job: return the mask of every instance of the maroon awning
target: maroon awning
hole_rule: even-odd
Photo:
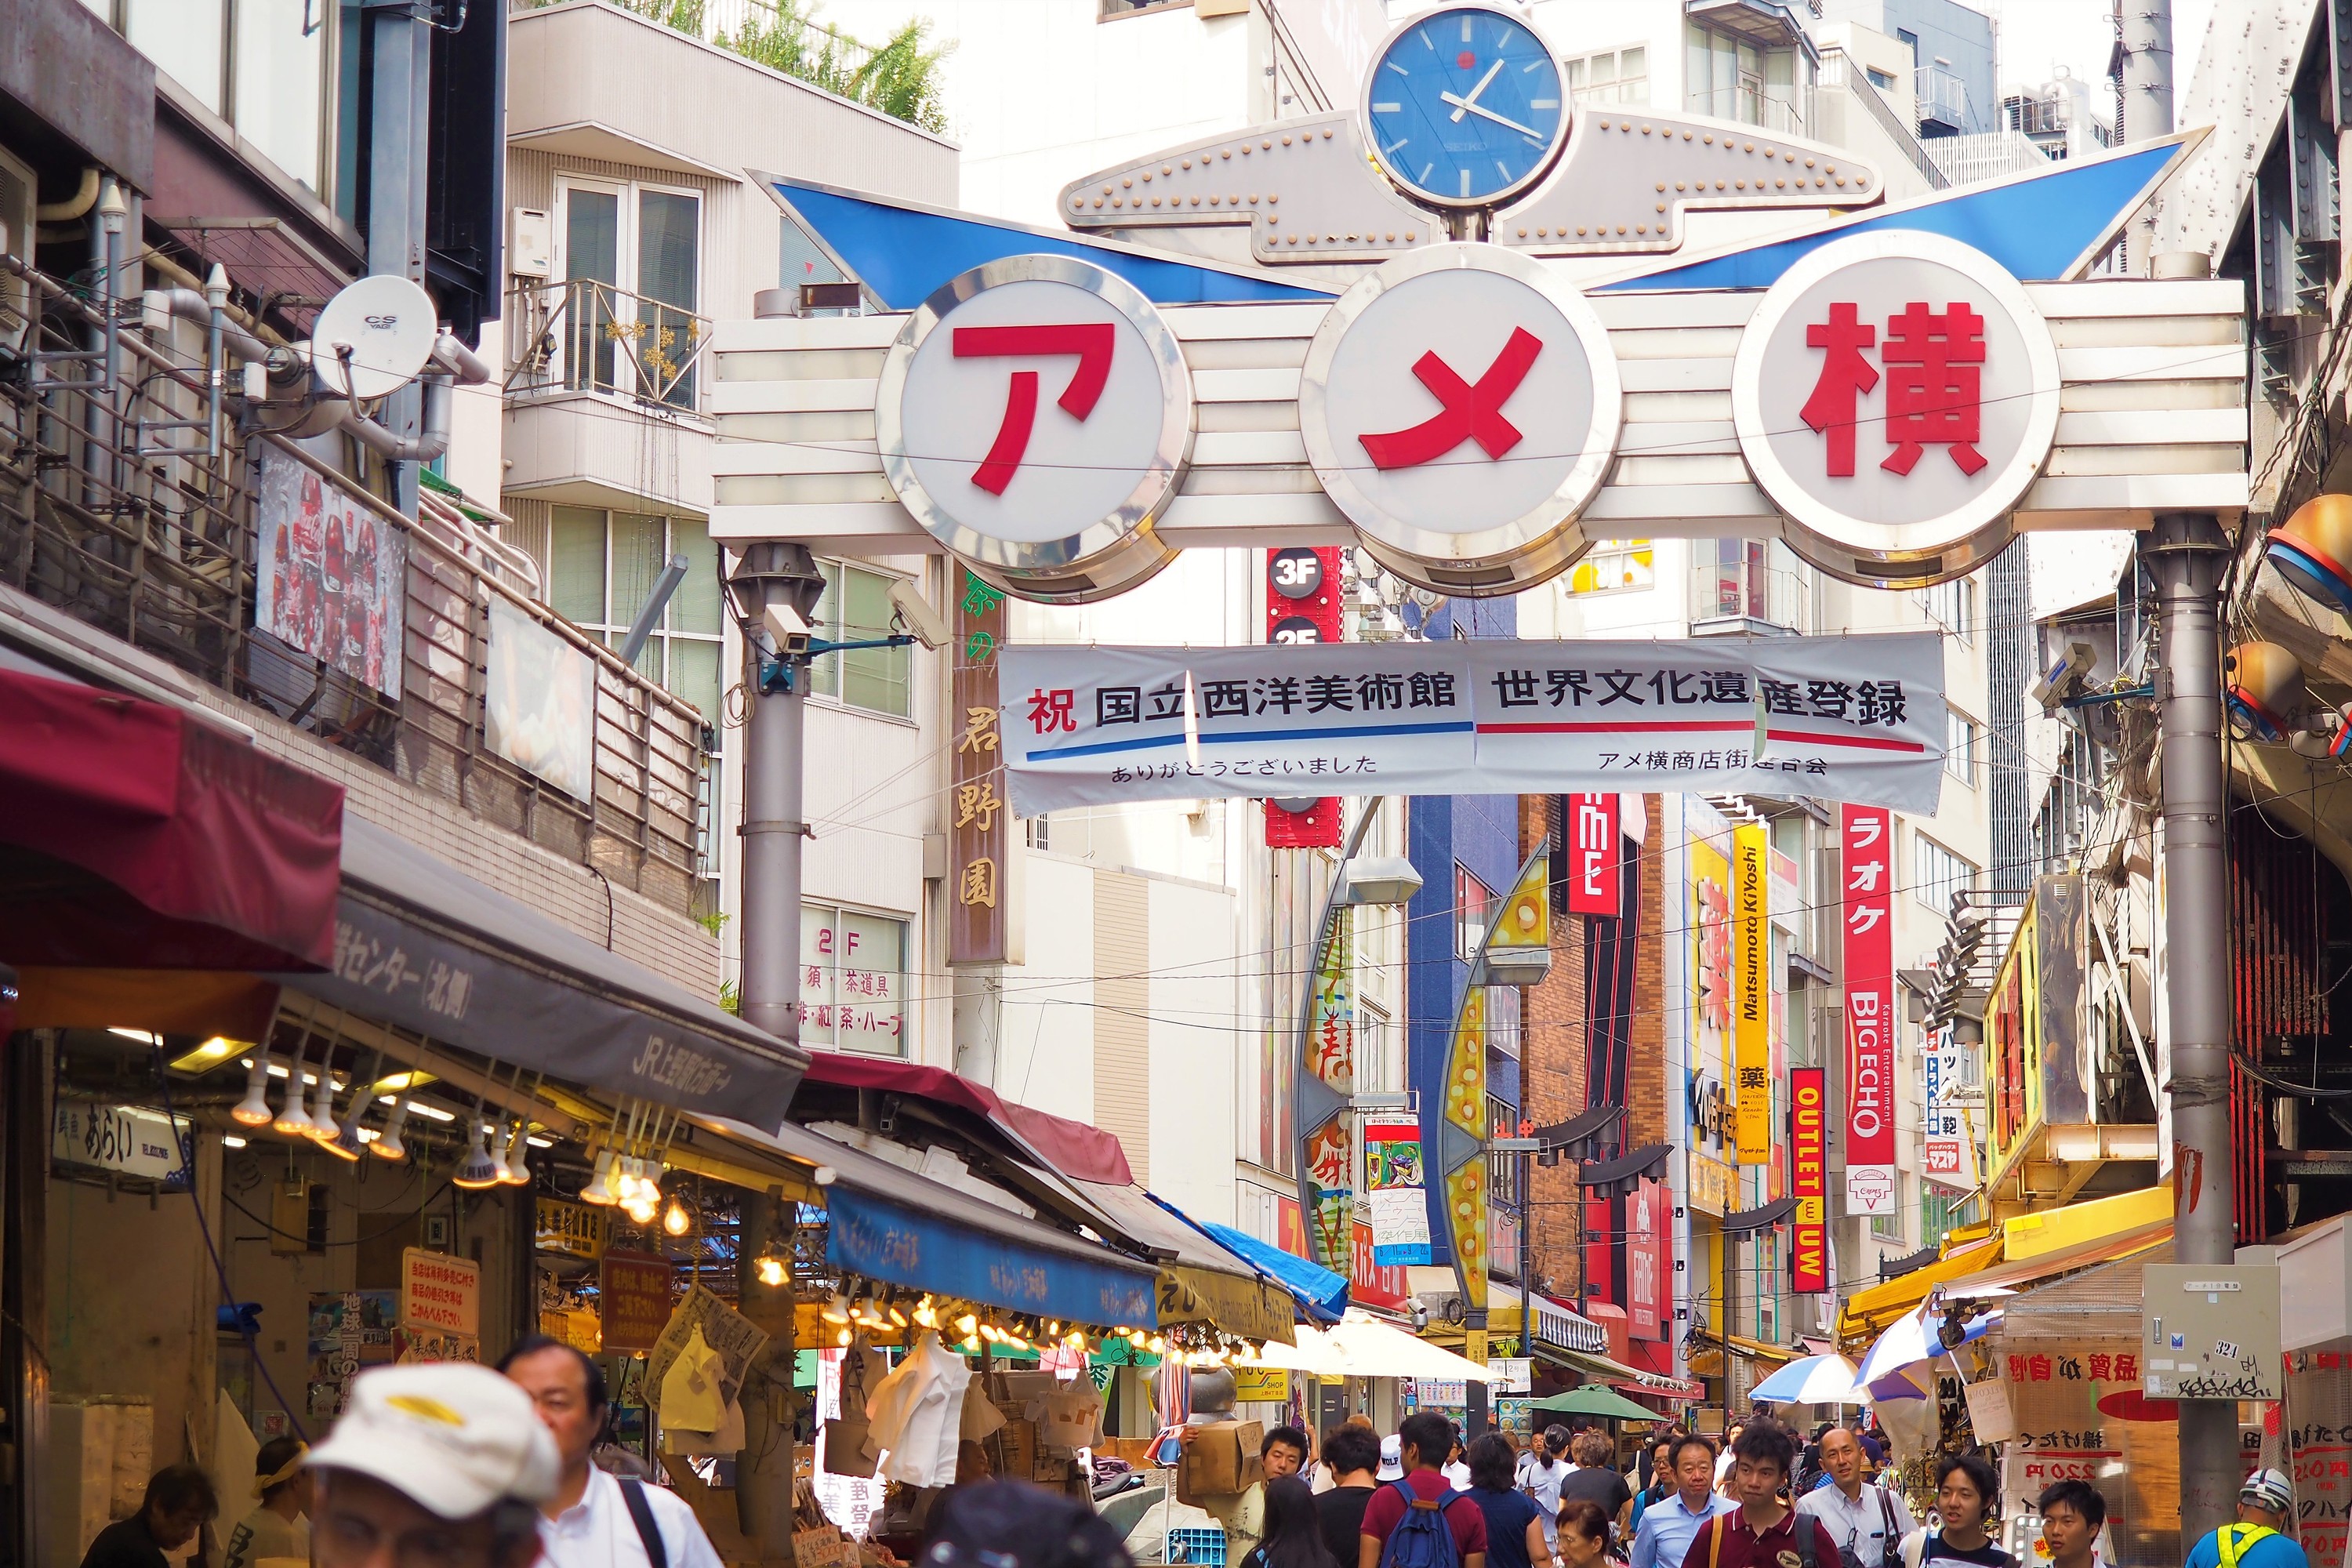
[[[338,784],[278,760],[177,709],[65,679],[0,669],[0,961],[35,966],[284,971],[329,968],[333,955],[344,791]]]
[[[812,1052],[804,1082],[894,1092],[949,1104],[983,1118],[1061,1174],[1086,1182],[1127,1186],[1134,1182],[1122,1147],[1114,1135],[1088,1125],[1005,1100],[985,1086],[945,1070],[889,1059],[821,1050]]]

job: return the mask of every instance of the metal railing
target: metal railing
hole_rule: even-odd
[[[1913,125],[1906,124],[1881,90],[1868,80],[1865,72],[1843,49],[1824,49],[1818,84],[1824,94],[1842,93],[1850,110],[1857,110],[1873,121],[1934,190],[1948,189],[1952,181],[1926,151]],[[1851,135],[1841,139],[1849,146],[1853,145]]]
[[[1695,542],[1690,617],[1696,628],[1722,629],[1727,623],[1737,623],[1743,629],[1773,629],[1801,633],[1811,630],[1812,576],[1777,542],[1738,541]]]
[[[0,321],[0,582],[121,638],[341,750],[679,911],[693,911],[703,871],[697,847],[707,728],[704,717],[529,595],[530,561],[439,504],[409,521],[290,441],[268,434],[232,435],[215,456],[201,434],[206,366],[176,347],[169,329],[142,332],[137,299],[115,308],[123,373],[110,383],[82,362],[31,360]],[[486,730],[492,606],[521,616],[593,670],[585,790],[568,794],[490,747]],[[289,476],[327,522],[330,607],[369,625],[351,637],[368,657],[328,660],[272,635],[257,622],[257,581],[273,563],[262,559],[264,474]],[[27,268],[30,346],[53,353],[79,352],[100,333],[104,301]],[[352,607],[347,528],[405,559],[389,626]],[[379,671],[386,653],[397,658],[397,697],[348,672],[341,664]],[[199,433],[170,443],[154,433],[191,420]]]
[[[711,335],[710,320],[692,311],[594,279],[575,279],[517,289],[509,294],[509,368],[503,389],[510,395],[589,390],[690,413],[699,407],[699,361]]]
[[[1813,117],[1813,89],[1807,87],[1746,84],[1718,90],[1698,89],[1685,93],[1685,110],[1747,124],[1784,134],[1803,134]]]
[[[1948,126],[1957,132],[1973,132],[1987,128],[1979,124],[1965,80],[1948,70],[1931,65],[1915,68],[1915,92],[1920,121]]]

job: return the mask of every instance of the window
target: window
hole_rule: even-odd
[[[1624,590],[1646,589],[1654,585],[1654,549],[1650,540],[1601,540],[1573,567],[1570,579],[1570,593],[1582,595]]]
[[[687,573],[635,663],[640,672],[696,706],[709,723],[719,722],[721,690],[721,605],[717,548],[704,521],[558,505],[551,510],[549,582],[551,608],[617,651],[672,556],[687,557]]]
[[[1975,889],[1978,868],[1926,836],[1914,831],[1913,891],[1917,900],[1941,917],[1949,913],[1953,897],[1959,892]]]
[[[1977,771],[1979,729],[1975,721],[1948,707],[1946,713],[1948,732],[1945,773],[1971,790],[1977,786]]]
[[[336,79],[356,73],[360,50],[355,4],[331,0],[83,0],[86,4],[208,110],[233,123],[242,137],[286,174],[321,196],[331,195],[327,153],[330,119],[356,115],[356,94]],[[339,189],[339,208],[349,217],[354,192]],[[340,187],[356,184],[346,175],[334,183]]]
[[[1714,631],[1743,631],[1763,626],[1802,632],[1809,628],[1812,587],[1811,570],[1780,541],[1724,539],[1693,542],[1694,575],[1692,613],[1695,625]]]
[[[1964,1205],[1952,1194],[1928,1186],[1922,1183],[1922,1247],[1939,1245],[1947,1234],[1960,1224],[1958,1211]]]
[[[911,714],[911,652],[907,647],[860,649],[821,657],[812,661],[812,692],[854,708],[902,718]],[[837,642],[876,639],[891,635],[894,615],[887,595],[895,579],[887,574],[837,561],[822,563],[826,584],[813,618],[813,631],[820,637]]]
[[[1904,1239],[1903,1215],[1898,1212],[1886,1215],[1874,1215],[1870,1217],[1869,1234],[1874,1238],[1900,1242]]]
[[[1890,74],[1874,68],[1864,67],[1865,77],[1871,85],[1884,93],[1893,93],[1896,87],[1895,79]]]
[[[1685,109],[1774,131],[1802,133],[1811,115],[1813,61],[1793,47],[1763,49],[1748,40],[1691,22],[1686,24]]]
[[[1610,50],[1564,61],[1566,85],[1575,104],[1647,104],[1649,100],[1645,47]]]
[[[1517,986],[1490,986],[1486,989],[1485,1013],[1486,1020],[1485,1038],[1489,1050],[1517,1059],[1522,1058],[1522,991]]]
[[[801,1044],[893,1056],[904,1055],[903,1016],[908,929],[907,921],[851,909],[803,904]]]
[[[1507,1152],[1488,1154],[1490,1193],[1494,1203],[1515,1208],[1519,1205],[1518,1173],[1522,1154]],[[1486,1100],[1489,1135],[1496,1138],[1509,1138],[1518,1136],[1518,1111],[1507,1102],[1490,1094]]]
[[[630,395],[691,409],[697,402],[695,363],[703,342],[703,323],[698,316],[699,195],[691,191],[621,182],[596,182],[567,177],[558,180],[560,300],[549,308],[563,311],[560,333],[566,386]]]
[[[1965,577],[1916,592],[1915,598],[1925,615],[1963,644],[1974,643],[1979,612],[1977,582],[1973,577]]]
[[[1480,880],[1457,865],[1456,871],[1456,938],[1457,958],[1467,963],[1475,958],[1488,925],[1494,896]]]
[[[1097,20],[1106,22],[1155,12],[1175,9],[1191,10],[1194,8],[1194,0],[1097,0]]]

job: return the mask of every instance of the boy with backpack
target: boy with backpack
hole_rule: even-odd
[[[1470,1495],[1454,1489],[1442,1471],[1454,1441],[1451,1423],[1442,1415],[1427,1411],[1405,1419],[1398,1434],[1405,1474],[1402,1479],[1382,1486],[1364,1509],[1358,1568],[1485,1568],[1487,1540],[1484,1513]]]

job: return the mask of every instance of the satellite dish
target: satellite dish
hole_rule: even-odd
[[[362,278],[342,289],[323,308],[315,321],[310,351],[315,378],[328,392],[361,401],[386,396],[415,380],[425,366],[440,330],[432,300],[419,284],[399,274],[380,274]]]

